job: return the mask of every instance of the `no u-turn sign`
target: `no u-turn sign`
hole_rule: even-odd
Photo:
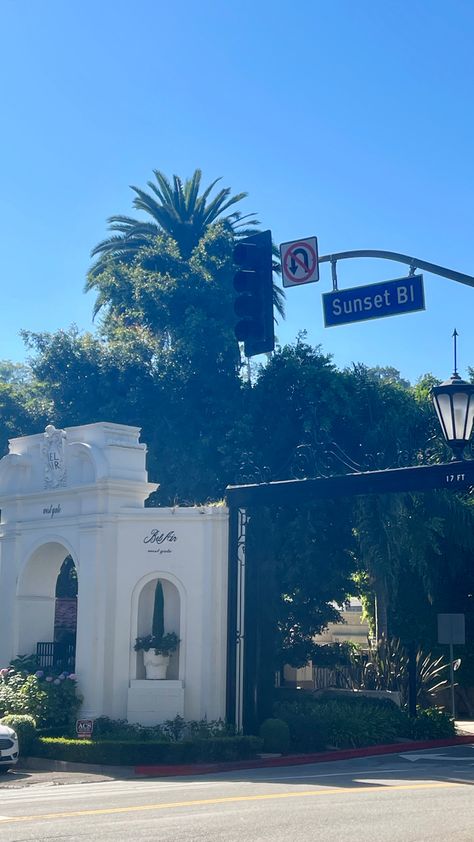
[[[282,272],[283,287],[297,286],[319,280],[318,252],[317,241],[317,237],[311,237],[306,239],[280,244],[280,253]]]

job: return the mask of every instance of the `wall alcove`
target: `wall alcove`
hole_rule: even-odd
[[[147,582],[143,587],[139,595],[138,604],[137,633],[135,637],[144,636],[151,633],[152,627],[154,599],[156,587],[159,580],[162,584],[164,601],[164,633],[175,632],[182,642],[181,621],[181,601],[177,587],[165,577],[157,574],[156,577]],[[180,678],[180,646],[171,656],[166,679],[175,680]],[[142,652],[137,652],[135,674],[135,679],[145,679],[145,671]]]

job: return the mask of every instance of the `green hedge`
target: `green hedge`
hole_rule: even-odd
[[[177,742],[138,742],[128,741],[124,742],[108,740],[99,741],[41,737],[38,741],[35,752],[36,756],[65,761],[113,765],[139,765],[172,764],[218,761],[232,761],[253,758],[262,748],[262,741],[256,737],[250,736],[233,737]]]
[[[290,745],[290,732],[287,723],[280,719],[274,718],[268,718],[261,725],[259,731],[259,735],[263,742],[263,748],[265,752],[274,753],[287,753]]]
[[[435,708],[429,708],[431,709],[419,710],[416,718],[409,720],[410,728],[409,737],[415,740],[438,739],[448,738],[455,735],[455,724],[453,720],[447,713]]]
[[[0,719],[1,724],[8,726],[17,732],[19,747],[19,754],[22,756],[27,756],[33,753],[37,740],[36,722],[33,717],[28,715],[14,714],[9,714]]]
[[[275,705],[275,715],[287,723],[290,733],[292,751],[320,751],[329,748],[349,748],[391,743],[408,739],[435,739],[451,736],[454,732],[454,725],[447,715],[435,709],[420,711],[419,716],[413,720],[390,700],[362,698],[326,699],[317,700],[311,697],[307,697],[294,702],[283,702]]]

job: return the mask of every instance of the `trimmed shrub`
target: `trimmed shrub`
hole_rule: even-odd
[[[186,740],[200,740],[235,736],[235,727],[226,724],[224,720],[210,720],[204,719],[197,721],[193,720],[187,721],[178,714],[174,719],[152,726],[146,726],[136,723],[130,723],[126,720],[115,720],[103,715],[94,720],[94,727],[93,736],[95,740],[99,739],[142,742],[146,741],[159,742],[174,742]],[[67,736],[66,732],[61,734],[48,733],[43,736]]]
[[[389,700],[374,700],[365,698],[316,700],[308,698],[301,702],[295,703],[284,703],[276,706],[275,713],[289,725],[292,748],[301,751],[319,751],[329,748],[351,748],[391,742],[408,735],[409,729],[408,716]]]
[[[21,756],[28,756],[33,752],[37,741],[36,723],[33,717],[27,715],[15,714],[11,714],[5,716],[0,720],[1,724],[11,727],[16,731],[19,743],[19,752]]]
[[[263,739],[263,749],[265,752],[280,753],[287,753],[290,745],[290,731],[287,723],[281,719],[275,718],[269,718],[263,722],[260,727],[259,734],[260,738]]]
[[[77,740],[41,737],[37,745],[37,756],[74,762],[114,765],[141,765],[189,763],[193,762],[232,761],[253,758],[262,748],[262,741],[256,737],[247,736],[176,742],[149,742],[100,740]]]
[[[417,717],[410,720],[410,729],[409,734],[410,738],[418,740],[447,738],[455,735],[455,724],[451,717],[443,711],[437,708],[430,708],[417,711]]]
[[[298,702],[287,702],[275,705],[275,714],[285,721],[289,727],[292,749],[299,751],[319,751],[329,748],[349,748],[391,743],[408,739],[439,739],[451,736],[455,733],[454,724],[448,715],[435,708],[419,710],[417,718],[413,719],[388,699],[372,699],[361,697],[339,699],[333,698],[329,696],[317,699],[306,696]]]

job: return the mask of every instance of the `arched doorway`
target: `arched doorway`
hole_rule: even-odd
[[[39,668],[51,668],[73,672],[75,665],[78,579],[75,562],[67,548],[59,542],[49,542],[37,548],[29,558],[19,579],[17,596],[18,600],[17,626],[18,652],[22,655],[36,654]]]
[[[55,597],[55,609],[53,643],[53,665],[71,672],[75,669],[75,656],[77,621],[77,595],[78,589],[76,568],[72,558],[69,554],[62,563],[56,582]]]

